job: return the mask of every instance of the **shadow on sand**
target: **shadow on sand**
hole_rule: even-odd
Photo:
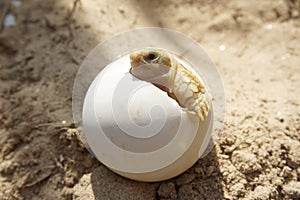
[[[96,200],[109,199],[161,199],[166,198],[189,199],[223,199],[222,179],[222,175],[219,169],[215,149],[215,147],[206,157],[197,161],[192,167],[182,174],[174,178],[165,181],[150,183],[139,182],[127,179],[120,176],[111,171],[107,168],[103,166],[96,168],[92,173],[91,178],[91,182],[94,195]]]

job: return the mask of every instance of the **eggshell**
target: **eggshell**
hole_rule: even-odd
[[[190,167],[201,157],[208,145],[212,131],[213,121],[212,108],[205,120],[200,121],[196,115],[190,114],[185,111],[171,98],[167,94],[150,83],[139,80],[129,74],[130,65],[129,56],[125,55],[110,64],[103,69],[94,80],[89,88],[84,101],[82,118],[83,128],[83,133],[87,141],[90,151],[94,154],[96,158],[113,171],[125,177],[136,180],[143,181],[158,181],[168,179],[182,173]]]

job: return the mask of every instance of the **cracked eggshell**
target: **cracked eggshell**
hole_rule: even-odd
[[[178,175],[186,170],[190,167],[201,157],[208,145],[211,135],[213,119],[212,113],[212,109],[204,121],[200,121],[196,115],[189,114],[182,110],[175,100],[171,98],[165,93],[150,83],[139,80],[133,77],[129,72],[130,66],[129,55],[125,55],[107,66],[104,70],[101,71],[92,83],[89,88],[84,101],[82,118],[83,122],[83,133],[87,141],[89,150],[93,153],[98,160],[113,171],[125,177],[136,180],[143,181],[159,181],[171,178]]]

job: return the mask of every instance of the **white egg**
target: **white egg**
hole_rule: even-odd
[[[164,92],[150,83],[139,80],[135,78],[129,73],[130,65],[129,56],[125,55],[109,65],[99,73],[90,86],[84,100],[82,120],[83,128],[83,133],[89,149],[99,161],[115,172],[128,178],[141,181],[158,181],[168,179],[178,175],[192,166],[203,154],[208,145],[212,130],[213,122],[213,116],[211,110],[203,122],[195,115],[188,113],[179,106],[176,101],[171,98]]]

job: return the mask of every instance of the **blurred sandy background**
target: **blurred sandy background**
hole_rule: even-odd
[[[0,199],[74,199],[78,200],[107,199],[300,199],[300,194],[300,24],[300,0],[294,0],[197,0],[156,1],[119,0],[113,1],[101,0],[0,0],[0,7]],[[71,103],[72,88],[74,79],[81,62],[98,43],[118,33],[135,28],[145,26],[157,26],[171,28],[191,37],[204,47],[215,63],[222,75],[226,91],[227,114],[225,126],[219,141],[211,153],[180,176],[167,181],[155,183],[141,183],[125,179],[108,170],[90,155],[76,137],[72,116]]]

